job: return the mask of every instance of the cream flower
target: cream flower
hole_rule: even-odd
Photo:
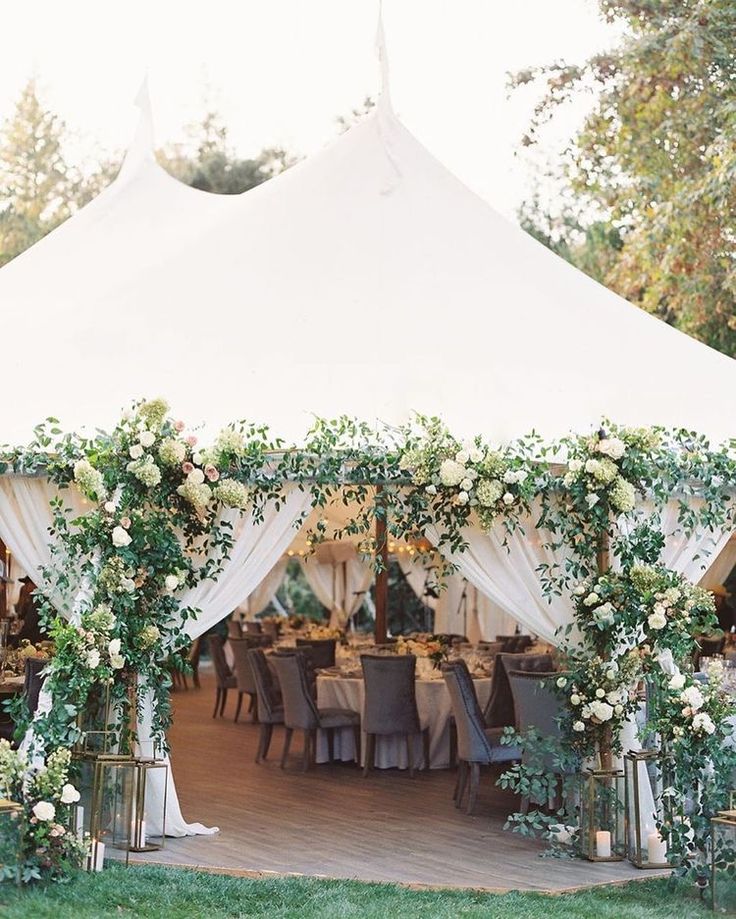
[[[697,686],[689,686],[680,695],[681,700],[686,703],[694,712],[699,710],[703,705],[705,700],[703,694]]]
[[[126,547],[131,543],[132,539],[126,530],[121,526],[117,526],[113,530],[111,536],[113,545],[118,548]]]
[[[709,735],[713,734],[715,731],[715,724],[709,715],[704,712],[700,712],[694,715],[692,723],[692,731],[698,733],[705,733]]]
[[[446,459],[440,464],[439,474],[442,484],[448,487],[454,487],[459,485],[467,475],[467,471],[464,465],[452,459]]]
[[[132,460],[136,460],[141,458],[144,454],[144,450],[142,445],[139,443],[132,445],[129,449],[129,454]]]
[[[155,440],[155,434],[150,431],[146,430],[140,433],[139,439],[139,443],[145,448],[150,448],[154,444]]]
[[[595,700],[590,704],[591,714],[596,720],[603,723],[608,721],[613,717],[614,711],[613,707],[609,704],[603,701]]]
[[[573,731],[578,732],[584,732],[585,728],[585,724],[581,721],[578,720],[573,723],[572,727]]]
[[[86,662],[87,666],[91,669],[95,669],[99,666],[100,660],[100,652],[96,648],[92,648],[87,652],[86,657]]]
[[[187,481],[195,485],[199,485],[203,483],[205,478],[204,472],[200,468],[195,468],[189,473],[187,477]]]
[[[613,437],[601,439],[598,444],[598,451],[614,460],[620,459],[626,451],[626,447],[623,441],[618,438]]]
[[[581,700],[580,696],[576,693],[575,693],[570,696],[570,702],[573,706],[577,706],[580,704]]]
[[[60,799],[62,804],[69,805],[78,802],[81,796],[79,791],[71,783],[65,783],[62,789]]]
[[[667,624],[667,619],[664,612],[655,612],[649,615],[648,620],[649,627],[655,630],[662,630]]]
[[[673,690],[677,691],[682,689],[685,685],[685,676],[681,673],[675,673],[671,678],[668,683],[668,687]]]
[[[503,496],[503,502],[506,506],[510,506],[514,503],[515,499],[514,495],[510,492],[506,492]]]
[[[174,591],[178,588],[179,584],[179,578],[175,575],[167,575],[165,579],[165,589],[170,592]]]
[[[44,822],[49,822],[54,820],[56,811],[54,805],[50,802],[44,801],[40,801],[33,807],[32,811],[37,820]]]

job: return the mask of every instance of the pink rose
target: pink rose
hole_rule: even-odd
[[[218,480],[220,476],[218,470],[212,464],[207,464],[204,468],[205,475],[209,481],[214,482]]]
[[[182,471],[187,475],[193,471],[194,467],[192,463],[186,460],[182,465]]]
[[[185,427],[185,423],[181,420],[177,420],[174,424],[174,427],[177,432],[179,432],[183,431]]]
[[[191,447],[193,447],[197,444],[197,440],[196,436],[192,435],[188,435],[185,439],[186,443]]]
[[[125,517],[121,518],[120,523],[120,524],[125,530],[129,529],[131,525],[131,521],[129,517],[125,516]]]

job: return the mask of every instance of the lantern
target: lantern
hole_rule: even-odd
[[[580,775],[580,830],[579,839],[580,855],[591,861],[620,861],[625,857],[624,806],[624,771],[612,769],[613,770],[585,770]]]
[[[0,799],[0,879],[14,877],[17,884],[21,884],[21,866],[23,859],[23,806],[8,799]]]
[[[736,811],[730,810],[721,812],[711,819],[711,886],[713,911],[717,912],[736,915]]]
[[[626,852],[629,860],[639,869],[667,868],[671,866],[668,860],[668,842],[665,831],[664,838],[658,827],[672,826],[673,816],[671,799],[662,793],[666,790],[663,775],[663,760],[657,750],[628,751],[624,758]]]

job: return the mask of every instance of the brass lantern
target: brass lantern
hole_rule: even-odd
[[[591,861],[620,861],[625,857],[624,794],[624,773],[620,770],[586,770],[581,773],[580,798],[580,825],[579,844],[581,856]]]
[[[719,913],[736,915],[736,810],[722,811],[711,819],[711,889],[713,910]]]
[[[17,884],[21,884],[21,866],[23,859],[23,806],[8,799],[0,799],[0,880],[13,878]]]
[[[628,859],[639,869],[669,868],[671,863],[668,859],[668,841],[658,828],[672,825],[673,816],[669,799],[664,795],[663,760],[657,750],[628,751],[624,757],[626,850]]]

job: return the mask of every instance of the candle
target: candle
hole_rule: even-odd
[[[82,840],[84,833],[84,807],[78,804],[75,810],[75,831],[78,838]]]
[[[96,840],[93,844],[92,856],[94,860],[93,870],[97,872],[103,871],[104,863],[105,844],[98,840]]]
[[[611,833],[608,831],[596,831],[596,855],[600,858],[607,858],[611,857]]]
[[[666,863],[667,844],[661,837],[657,831],[649,834],[647,840],[647,844],[648,862],[656,864],[662,864]]]
[[[130,842],[132,848],[143,848],[146,844],[146,825],[145,820],[141,820],[140,825],[136,826],[135,818],[131,823],[130,834]]]

